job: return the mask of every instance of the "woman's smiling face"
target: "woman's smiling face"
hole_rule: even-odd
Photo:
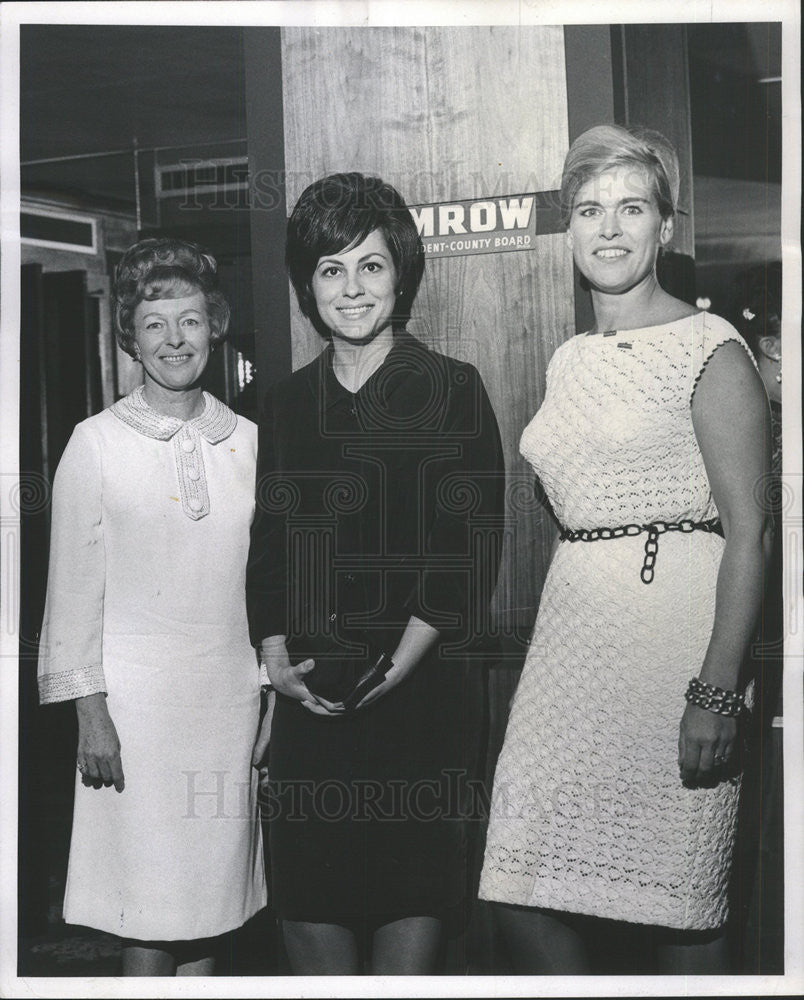
[[[396,300],[397,278],[395,265],[383,233],[378,229],[370,233],[363,242],[349,249],[321,257],[318,262],[312,280],[312,290],[320,317],[335,336],[354,343],[368,342],[391,324]]]
[[[208,363],[211,346],[211,332],[205,295],[202,291],[187,289],[188,294],[179,297],[140,301],[134,310],[133,321],[135,340],[147,379],[166,390],[181,391],[191,388],[198,382]]]
[[[653,272],[659,247],[667,244],[672,237],[673,227],[672,219],[661,219],[651,176],[647,169],[633,165],[623,165],[603,172],[591,178],[577,192],[572,208],[568,236],[568,242],[578,268],[595,289],[613,294],[626,292],[637,285]]]

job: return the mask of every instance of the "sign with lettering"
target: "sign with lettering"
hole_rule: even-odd
[[[536,236],[563,231],[558,190],[528,194],[410,206],[410,212],[416,224],[428,257],[445,257],[533,249]]]

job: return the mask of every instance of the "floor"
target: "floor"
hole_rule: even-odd
[[[112,977],[120,975],[120,940],[114,936],[90,928],[64,924],[63,919],[50,923],[46,932],[30,939],[19,950],[19,975],[35,977]],[[222,938],[216,961],[216,976],[268,976],[280,974],[275,926],[264,910],[244,927]]]

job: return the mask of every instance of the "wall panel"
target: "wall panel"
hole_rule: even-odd
[[[679,213],[676,218],[673,249],[682,254],[694,256],[694,238],[692,192],[692,151],[688,62],[685,25],[637,24],[620,26],[625,124],[647,126],[661,131],[673,144],[678,154],[680,172]]]
[[[287,208],[291,208],[307,183],[334,170],[374,172],[395,185],[410,204],[510,195],[558,188],[568,141],[564,39],[562,27],[283,28],[282,51]],[[521,496],[517,483],[534,479],[517,453],[519,436],[542,400],[545,367],[556,346],[574,332],[572,266],[562,235],[537,236],[534,250],[429,260],[409,330],[421,339],[453,356],[474,362],[480,370],[501,424],[512,495]],[[498,616],[526,635],[534,616],[550,537],[530,503],[510,504],[514,532],[506,549],[505,569],[497,597]],[[321,343],[293,304],[291,322],[293,368],[303,365],[320,351]]]

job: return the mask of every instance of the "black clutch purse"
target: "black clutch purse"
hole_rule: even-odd
[[[312,694],[335,703],[342,703],[347,711],[352,711],[367,694],[382,682],[393,663],[385,653],[380,653],[374,662],[366,668],[364,659],[322,659],[317,661],[315,667],[304,676],[304,682]]]
[[[372,690],[385,680],[388,669],[393,666],[393,661],[382,652],[377,660],[358,680],[350,694],[342,701],[347,712],[355,709],[362,699]]]
[[[329,634],[309,627],[288,638],[286,644],[291,664],[295,665],[307,659],[314,659],[315,665],[304,677],[304,683],[313,694],[332,702],[340,702],[351,693],[358,679],[366,670],[368,665],[376,659],[379,651],[373,651],[367,643],[351,643],[342,641],[338,635]]]

